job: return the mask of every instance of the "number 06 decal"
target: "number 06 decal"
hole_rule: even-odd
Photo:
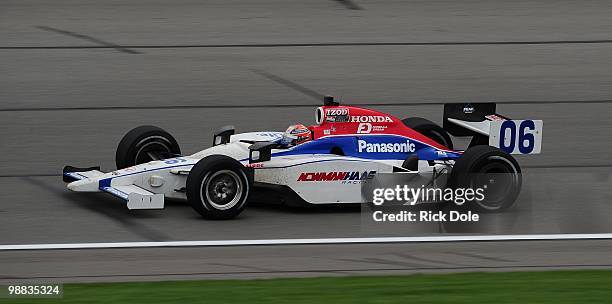
[[[508,153],[515,154],[535,154],[540,153],[541,149],[542,129],[544,123],[540,120],[505,120],[503,121],[492,121],[490,130],[489,145],[497,147]]]

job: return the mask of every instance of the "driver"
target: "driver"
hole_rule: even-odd
[[[311,140],[311,131],[305,126],[301,124],[296,124],[288,127],[279,143],[286,146],[292,146],[304,143]]]

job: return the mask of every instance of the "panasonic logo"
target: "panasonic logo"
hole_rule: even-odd
[[[350,121],[353,122],[359,122],[364,123],[371,122],[369,123],[376,122],[393,122],[393,120],[388,116],[351,116]]]
[[[364,140],[358,140],[358,148],[359,152],[376,153],[410,153],[415,152],[415,144],[408,140],[404,143],[369,143]]]

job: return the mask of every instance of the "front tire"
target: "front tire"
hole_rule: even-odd
[[[236,217],[246,208],[248,195],[251,187],[251,183],[243,165],[234,159],[221,155],[211,155],[200,160],[191,170],[187,178],[186,187],[186,194],[189,203],[199,214],[208,219],[219,220],[230,219]]]
[[[181,154],[180,148],[175,138],[170,134],[161,128],[154,126],[140,126],[129,131],[122,139],[118,145],[115,158],[117,169],[122,169],[151,161],[164,159],[173,157]]]
[[[486,145],[481,145],[472,147],[465,151],[461,157],[456,161],[453,167],[448,185],[452,188],[486,188],[484,192],[484,199],[479,201],[475,199],[467,203],[469,207],[481,212],[500,212],[513,206],[521,190],[522,182],[521,169],[516,160],[509,154],[497,148]]]

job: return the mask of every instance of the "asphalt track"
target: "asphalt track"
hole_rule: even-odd
[[[478,242],[465,242],[449,244],[435,243],[355,245],[260,246],[199,248],[156,248],[145,251],[141,249],[125,249],[1,252],[3,274],[0,278],[2,284],[21,281],[42,282],[86,282],[240,278],[253,278],[387,274],[434,273],[478,271],[530,271],[560,269],[591,269],[612,268],[609,256],[612,246],[608,240],[581,240],[577,241]]]
[[[612,233],[610,132],[612,128],[612,4],[608,1],[273,1],[61,1],[2,1],[0,12],[0,156],[0,244],[105,242],[437,235],[444,233]],[[124,132],[140,124],[157,124],[174,134],[187,154],[209,146],[213,129],[231,123],[241,130],[281,130],[294,122],[313,123],[314,109],[323,94],[339,96],[343,102],[366,105],[400,116],[421,116],[440,121],[443,102],[500,102],[499,111],[511,117],[544,119],[545,123],[543,154],[519,159],[525,170],[526,185],[517,208],[504,215],[487,215],[478,225],[402,224],[377,225],[359,208],[291,209],[274,205],[253,205],[236,221],[214,222],[201,220],[184,202],[169,202],[165,211],[129,212],[119,201],[106,195],[84,195],[67,192],[58,175],[63,165],[99,165],[112,170],[114,150]],[[592,241],[502,242],[490,243],[346,245],[50,251],[30,252],[0,252],[0,276],[6,279],[111,280],[207,277],[252,277],[333,273],[367,272],[386,273],[404,272],[571,267],[608,267],[612,262],[609,240]],[[469,259],[450,251],[490,257]],[[392,254],[410,254],[398,260]],[[375,266],[361,261],[381,262]],[[342,263],[341,259],[360,261]]]

